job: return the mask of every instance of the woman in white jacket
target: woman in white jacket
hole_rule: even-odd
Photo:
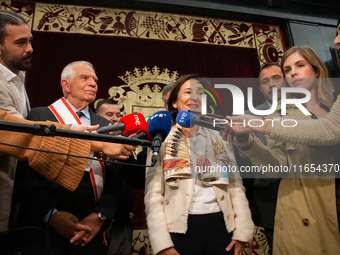
[[[145,202],[148,230],[151,244],[154,254],[178,255],[223,254],[242,254],[245,245],[252,240],[254,227],[241,178],[237,171],[237,166],[231,145],[223,141],[216,132],[197,126],[191,129],[180,127],[175,121],[178,111],[191,109],[200,112],[201,106],[202,86],[196,75],[186,75],[179,78],[172,90],[168,101],[168,105],[174,124],[169,135],[162,145],[157,164],[153,167],[147,168],[146,178]],[[220,169],[215,172],[211,169]]]

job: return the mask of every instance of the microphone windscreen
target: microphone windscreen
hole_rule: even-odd
[[[156,133],[160,132],[163,134],[164,140],[170,131],[172,126],[172,120],[170,112],[166,111],[159,111],[152,115],[152,116],[148,124],[149,124],[148,127],[149,134],[153,139],[156,134]]]
[[[124,123],[125,127],[125,129],[121,132],[125,135],[129,135],[138,132],[145,123],[145,119],[143,115],[139,113],[131,113],[133,114],[129,114],[123,117],[119,120],[119,123]]]
[[[187,111],[188,110],[182,110],[180,111],[179,111],[176,118],[176,122],[181,126],[187,128],[191,128],[195,126],[194,122],[193,124],[194,119],[197,119],[197,117],[196,115],[192,113]]]

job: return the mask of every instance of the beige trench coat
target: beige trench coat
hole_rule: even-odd
[[[273,173],[277,176],[281,175],[282,179],[279,187],[276,214],[275,219],[273,253],[274,255],[305,254],[311,255],[340,254],[340,239],[336,207],[335,180],[334,178],[308,178],[313,176],[326,177],[323,175],[315,175],[310,172],[301,174],[304,176],[299,176],[291,170],[290,174]],[[292,169],[296,166],[296,171],[300,172],[300,167],[323,164],[334,164],[333,158],[325,151],[325,147],[312,147],[304,145],[285,143],[272,139],[268,139],[268,148],[256,140],[251,149],[245,152],[255,165],[286,165]],[[287,111],[287,115],[297,119],[310,119],[310,116],[306,116],[295,107],[288,107]],[[279,106],[275,113],[271,117],[279,117],[280,111]]]

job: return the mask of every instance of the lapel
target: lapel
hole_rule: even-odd
[[[98,119],[98,115],[97,115],[90,109],[89,108],[90,113],[91,123],[91,125],[95,125],[98,124],[99,120]]]
[[[100,124],[101,128],[103,126],[105,126],[109,125],[110,122],[106,119],[96,114],[90,109],[90,115],[91,121],[91,125],[95,125]]]

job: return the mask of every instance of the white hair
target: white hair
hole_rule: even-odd
[[[65,79],[69,81],[73,80],[74,76],[75,78],[76,73],[74,70],[74,66],[83,65],[87,65],[91,67],[94,71],[94,67],[90,62],[84,61],[74,61],[65,66],[63,70],[62,71],[61,76],[61,80],[63,80]],[[65,98],[67,98],[67,94],[65,90],[63,88],[62,91]]]

